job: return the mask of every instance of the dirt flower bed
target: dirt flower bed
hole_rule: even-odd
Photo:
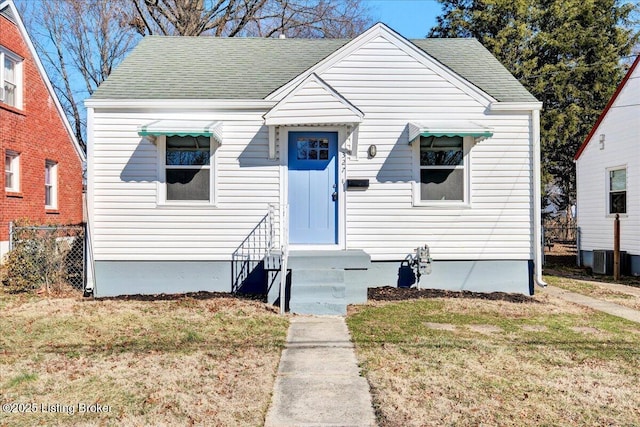
[[[497,301],[506,301],[516,303],[535,303],[539,301],[521,294],[512,293],[496,292],[487,293],[467,291],[451,291],[435,289],[402,288],[386,286],[387,287],[368,288],[368,299],[374,301],[397,301],[426,298],[450,298],[479,299]]]

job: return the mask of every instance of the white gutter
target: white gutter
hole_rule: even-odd
[[[534,195],[533,206],[533,218],[534,240],[533,244],[534,248],[534,264],[535,272],[534,279],[537,284],[542,287],[548,286],[544,281],[542,275],[542,245],[541,202],[541,156],[540,151],[541,147],[540,134],[540,109],[531,111],[532,117],[533,145],[533,191]]]
[[[168,109],[221,110],[249,110],[266,111],[272,108],[278,102],[274,101],[257,100],[253,99],[248,100],[210,99],[95,99],[91,98],[84,101],[87,108],[102,109],[128,109],[151,108],[155,110],[160,109]]]

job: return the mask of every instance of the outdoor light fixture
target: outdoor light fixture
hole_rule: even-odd
[[[600,134],[599,137],[599,146],[600,150],[603,150],[605,146],[605,134]]]
[[[370,158],[371,158],[375,157],[377,153],[377,149],[376,145],[370,145],[368,149],[368,154]]]

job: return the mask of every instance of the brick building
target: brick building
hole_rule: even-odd
[[[4,255],[8,247],[10,222],[20,219],[27,219],[31,222],[41,224],[77,224],[83,221],[83,198],[82,167],[85,157],[74,135],[12,0],[0,0],[0,150],[2,154],[0,162],[5,172],[0,179],[0,256]]]

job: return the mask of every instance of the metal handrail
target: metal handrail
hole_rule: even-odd
[[[269,204],[267,212],[236,249],[232,255],[232,293],[237,292],[244,281],[251,272],[252,265],[258,263],[271,253],[275,246],[275,211],[278,205]]]
[[[281,227],[282,231],[280,244],[281,248],[281,259],[280,282],[280,314],[285,314],[286,306],[286,289],[287,267],[289,252],[289,229],[288,225],[289,209],[289,205],[283,205],[281,215]]]

